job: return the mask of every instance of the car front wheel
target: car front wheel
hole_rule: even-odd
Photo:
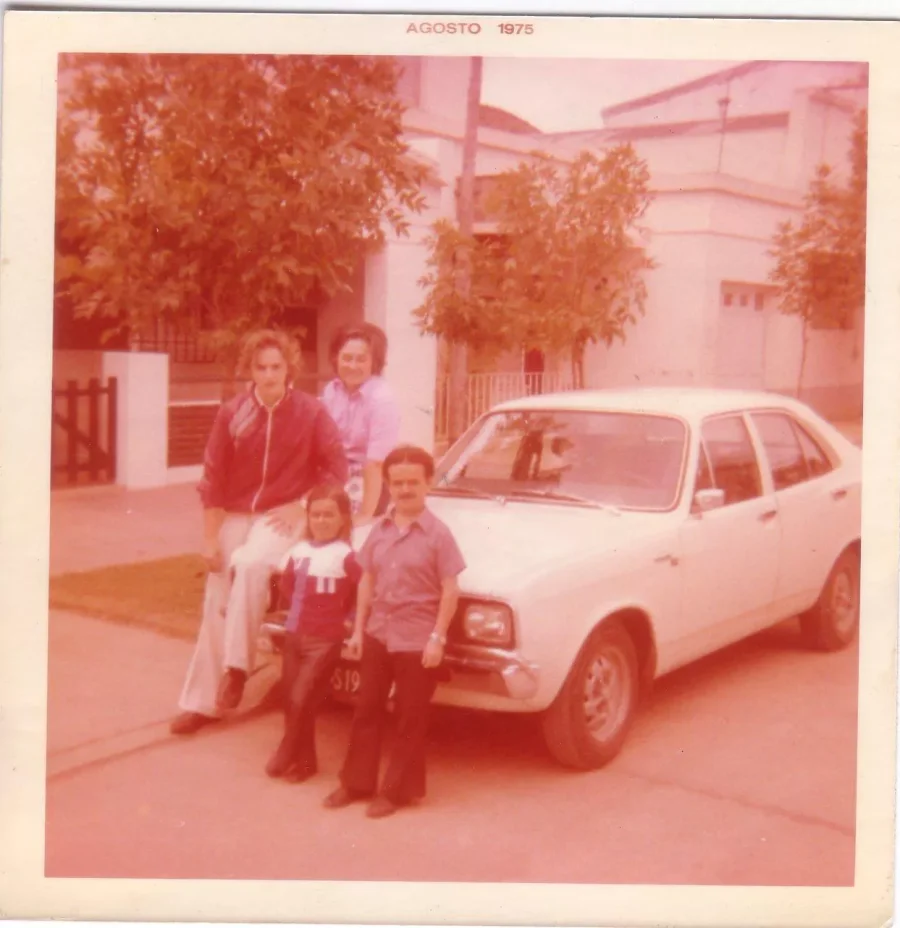
[[[844,552],[833,567],[818,601],[809,611],[800,617],[801,629],[804,639],[808,646],[818,650],[832,651],[847,647],[854,639],[858,631],[860,590],[860,560],[857,552],[850,550]]]
[[[544,740],[551,755],[563,765],[580,769],[596,769],[606,764],[620,751],[634,717],[639,697],[639,677],[636,651],[631,637],[620,623],[612,621],[599,626],[588,639],[579,654],[559,695],[542,717]]]

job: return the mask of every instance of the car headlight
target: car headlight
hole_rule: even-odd
[[[482,603],[477,602],[466,605],[462,619],[463,636],[466,640],[486,644],[505,646],[511,645],[513,638],[513,615],[509,606],[499,603]]]

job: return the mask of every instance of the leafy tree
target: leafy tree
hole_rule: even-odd
[[[798,222],[786,221],[779,226],[771,253],[776,262],[769,279],[779,288],[780,312],[799,317],[802,327],[801,357],[796,392],[800,395],[806,363],[810,328],[851,328],[863,309],[865,300],[865,256],[867,165],[867,113],[863,110],[858,114],[851,140],[849,181],[844,184],[835,181],[833,169],[827,165],[819,166],[804,198],[803,214]]]
[[[140,329],[160,318],[172,320],[182,328],[213,330],[215,344],[227,351],[248,328],[284,323],[286,311],[319,291],[329,295],[349,288],[348,280],[362,255],[383,245],[387,231],[406,234],[406,214],[421,211],[427,170],[401,139],[403,106],[395,95],[396,67],[392,59],[342,56],[141,55],[67,55],[61,61],[57,180],[56,307],[82,317],[107,318],[110,333],[126,327]]]
[[[429,292],[416,313],[421,327],[481,353],[533,347],[570,353],[575,385],[584,384],[584,354],[587,344],[626,338],[626,330],[644,310],[646,291],[642,274],[654,264],[634,242],[639,222],[650,202],[648,169],[629,145],[620,145],[598,155],[584,151],[566,167],[541,154],[496,178],[484,204],[487,215],[496,223],[496,233],[486,237],[465,236],[449,222],[436,223],[430,242],[429,270],[420,282]],[[462,268],[470,279],[467,291],[456,283]]]

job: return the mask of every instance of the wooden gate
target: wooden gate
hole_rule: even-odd
[[[52,414],[53,430],[51,452],[52,486],[71,486],[114,482],[116,477],[117,380],[113,376],[103,386],[97,378],[90,379],[86,387],[73,380],[67,381],[65,387],[52,386]]]

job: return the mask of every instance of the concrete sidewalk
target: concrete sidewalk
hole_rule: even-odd
[[[167,637],[146,629],[104,621],[56,609],[49,616],[47,744],[47,777],[52,779],[144,749],[173,741],[167,725],[178,710],[177,703],[193,647],[193,642]],[[280,664],[262,652],[256,672],[251,676],[240,709],[229,715],[228,727],[243,721],[249,721],[268,710],[267,699],[280,671]],[[220,726],[211,726],[207,731],[212,735]]]
[[[152,560],[199,551],[202,543],[202,509],[195,483],[185,483],[146,490],[128,490],[114,486],[55,491],[51,495],[50,542],[50,574],[93,569],[118,564]]]

